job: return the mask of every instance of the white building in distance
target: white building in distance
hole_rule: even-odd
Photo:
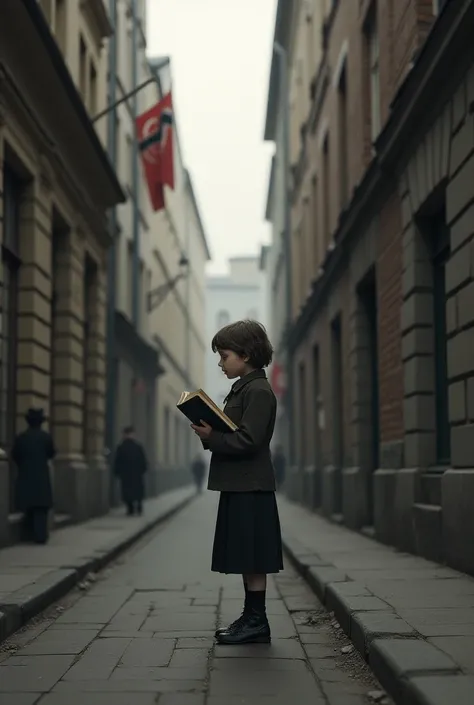
[[[218,366],[218,356],[212,352],[210,345],[213,336],[221,328],[229,323],[244,319],[250,319],[259,321],[266,327],[268,322],[265,278],[260,268],[260,256],[244,256],[229,258],[229,274],[222,276],[209,276],[207,280],[206,301],[206,334],[207,342],[205,391],[221,407],[229,389],[229,380],[223,375]]]

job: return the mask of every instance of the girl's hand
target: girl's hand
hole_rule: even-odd
[[[191,427],[198,436],[204,441],[208,440],[212,431],[212,427],[208,424],[202,420],[201,420],[199,425],[192,424]]]

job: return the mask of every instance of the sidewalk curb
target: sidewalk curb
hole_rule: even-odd
[[[190,495],[179,501],[176,505],[166,508],[128,535],[110,543],[109,547],[98,550],[93,556],[85,558],[77,565],[65,566],[50,572],[35,582],[15,592],[8,596],[8,602],[0,603],[0,643],[26,624],[30,620],[66,594],[74,587],[89,573],[98,572],[156,527],[183,509],[195,498],[195,494],[190,491]]]
[[[311,553],[295,540],[283,537],[284,550],[290,562],[309,585],[327,610],[333,613],[346,635],[350,638],[381,684],[397,705],[445,705],[445,701],[433,696],[439,689],[433,687],[434,679],[449,678],[451,698],[456,702],[457,687],[461,693],[469,687],[458,666],[448,656],[428,642],[414,629],[394,612],[393,608],[375,595],[363,584],[355,581],[315,553]]]

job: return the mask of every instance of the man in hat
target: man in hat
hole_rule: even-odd
[[[193,474],[198,494],[202,494],[202,488],[206,467],[205,463],[201,456],[197,455],[194,460],[191,467],[192,473]]]
[[[24,513],[24,524],[25,538],[39,544],[46,544],[49,538],[48,521],[48,514],[53,504],[52,489],[49,464],[56,454],[52,436],[41,427],[46,418],[42,409],[30,408],[25,416],[28,428],[16,437],[14,443],[12,451],[12,458],[18,468],[17,483],[17,508]]]
[[[117,448],[114,461],[114,473],[120,479],[123,501],[127,508],[127,513],[130,517],[135,514],[141,515],[144,495],[144,476],[147,470],[147,460],[145,452],[142,446],[135,438],[135,429],[131,426],[127,426],[123,431],[123,439]]]

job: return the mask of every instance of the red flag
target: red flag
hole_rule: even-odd
[[[173,122],[172,101],[170,92],[157,104],[136,119],[137,137],[152,205],[154,212],[163,209],[165,205],[163,188],[165,184],[174,190]]]

